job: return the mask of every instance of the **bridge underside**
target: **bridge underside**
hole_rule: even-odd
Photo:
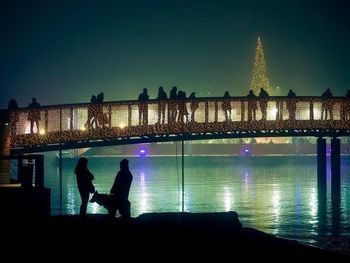
[[[49,151],[55,151],[61,149],[73,149],[105,146],[149,143],[179,141],[204,140],[214,139],[235,138],[246,138],[269,137],[300,137],[304,136],[319,137],[330,137],[334,138],[339,137],[350,136],[350,129],[285,129],[239,130],[223,130],[219,132],[192,132],[188,131],[169,134],[152,134],[141,136],[128,136],[126,137],[119,134],[119,136],[110,136],[103,139],[94,132],[95,136],[88,135],[89,138],[97,136],[97,139],[79,140],[73,140],[51,143],[45,143],[45,136],[35,135],[24,135],[34,137],[29,141],[36,142],[32,145],[29,145],[25,147],[14,147],[10,150],[13,154],[42,152]],[[76,131],[68,132],[66,133],[76,133]],[[106,132],[102,130],[99,132],[103,133]],[[87,130],[85,133],[89,133]]]

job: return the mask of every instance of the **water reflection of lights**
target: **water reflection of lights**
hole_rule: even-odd
[[[147,212],[149,208],[148,205],[147,195],[148,195],[146,188],[145,181],[145,174],[142,170],[140,173],[140,189],[139,198],[138,198],[140,201],[140,212],[142,213]]]
[[[233,198],[233,194],[232,189],[229,189],[229,188],[225,186],[224,189],[224,200],[225,212],[230,211],[231,211],[234,199]]]
[[[77,198],[75,189],[72,188],[74,187],[68,187],[67,193],[67,197],[68,203],[67,201],[66,207],[68,214],[74,214],[76,213],[75,209],[78,205],[77,204]]]
[[[280,222],[280,215],[281,209],[280,204],[281,206],[280,197],[280,191],[273,191],[272,199],[273,211],[275,218],[274,222],[277,224]],[[278,231],[278,228],[274,229],[274,234],[277,234],[279,230]]]
[[[179,191],[178,200],[179,200],[178,205],[179,203],[178,207],[178,211],[182,211],[186,212],[188,208],[186,205],[186,198],[184,202],[184,206],[182,209],[182,193],[183,192]],[[190,206],[191,208],[191,203]]]
[[[249,179],[249,175],[248,171],[245,171],[244,176],[244,183],[246,190],[248,187]]]
[[[317,218],[317,203],[318,205],[317,199],[317,195],[316,190],[317,189],[314,188],[310,189],[309,207],[310,207],[309,211],[311,218],[309,221],[310,224],[314,224],[317,223],[316,216]]]
[[[91,211],[92,209],[91,213],[94,214],[95,214],[99,211],[100,207],[96,202],[94,203],[92,203],[91,208],[92,206]]]

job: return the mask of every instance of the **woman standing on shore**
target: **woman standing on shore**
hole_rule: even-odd
[[[94,193],[95,189],[94,184],[93,186],[92,181],[94,178],[93,174],[91,173],[87,167],[88,159],[84,157],[80,157],[82,158],[79,158],[78,162],[75,168],[75,172],[79,191],[81,197],[80,216],[85,216],[90,193]]]

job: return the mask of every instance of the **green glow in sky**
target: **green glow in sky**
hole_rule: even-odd
[[[350,71],[348,64],[350,57],[348,46],[349,2],[340,0],[314,1],[262,1],[172,1],[150,0],[146,1],[46,1],[10,1],[2,6],[0,17],[1,27],[0,64],[1,108],[6,108],[9,99],[15,98],[21,107],[28,105],[34,95],[42,105],[87,102],[92,95],[104,91],[105,100],[135,99],[143,88],[147,88],[151,98],[155,98],[160,85],[168,92],[174,84],[189,95],[194,90],[197,96],[222,96],[225,90],[229,90],[232,96],[246,95],[250,85],[257,35],[262,38],[271,87],[279,86],[281,95],[286,94],[291,87],[299,95],[320,95],[326,88],[331,88],[335,96],[343,96],[350,84]]]

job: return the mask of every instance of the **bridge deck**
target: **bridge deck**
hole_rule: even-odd
[[[282,97],[270,97],[266,99],[249,99],[245,97],[233,97],[227,100],[220,98],[204,98],[180,100],[170,100],[164,101],[150,100],[145,103],[140,103],[136,101],[126,101],[106,102],[98,104],[91,103],[45,106],[35,109],[22,108],[10,112],[11,148],[16,149],[25,149],[33,151],[52,149],[59,147],[67,148],[84,147],[90,145],[100,145],[196,139],[235,137],[311,136],[348,136],[350,132],[350,100],[343,97],[327,99],[319,97],[298,97],[294,98]]]

